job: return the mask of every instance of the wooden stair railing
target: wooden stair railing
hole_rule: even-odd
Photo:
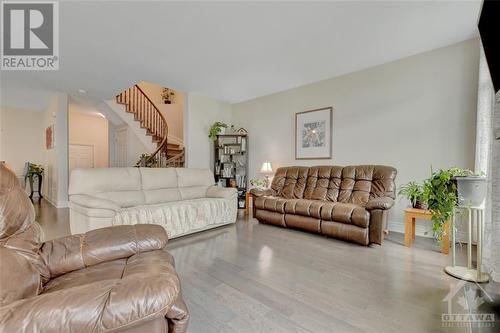
[[[137,84],[116,96],[116,102],[125,105],[127,112],[134,114],[134,119],[140,123],[141,128],[145,128],[147,135],[151,136],[153,142],[157,143],[157,148],[147,159],[141,162],[141,166],[162,167],[169,167],[173,166],[180,167],[184,167],[184,149],[178,154],[179,145],[168,143],[168,125],[166,120],[161,112]],[[169,146],[173,146],[173,151],[169,152]]]

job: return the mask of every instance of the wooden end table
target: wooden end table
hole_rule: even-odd
[[[246,193],[245,198],[246,202],[245,203],[245,215],[249,215],[250,207],[250,201],[252,198],[252,207],[254,203],[254,195],[250,193],[250,191],[249,189]]]
[[[412,208],[406,208],[405,211],[405,237],[404,241],[406,247],[411,247],[415,238],[415,225],[416,219],[431,221],[432,213],[428,210]],[[443,232],[442,247],[441,252],[444,254],[448,254],[450,245],[449,238],[449,232],[450,224],[448,220],[443,227]]]

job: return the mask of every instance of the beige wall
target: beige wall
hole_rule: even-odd
[[[45,128],[54,124],[55,132],[55,147],[51,149],[44,149],[45,160],[44,185],[43,189],[44,197],[54,205],[59,208],[67,206],[68,196],[68,116],[68,95],[63,93],[53,93],[48,106],[43,115],[43,135],[42,139],[45,148]]]
[[[94,152],[94,167],[99,168],[109,167],[108,124],[108,120],[95,114],[82,113],[81,107],[70,103],[69,126],[69,144],[82,145],[89,145],[93,146]]]
[[[216,121],[222,121],[227,123],[231,123],[231,104],[222,102],[209,97],[198,95],[190,92],[187,97],[187,101],[186,128],[187,132],[186,155],[187,167],[192,168],[213,168],[213,143],[208,137],[209,130],[212,124]]]
[[[44,152],[44,143],[43,112],[17,109],[11,108],[0,108],[2,122],[0,130],[0,160],[5,160],[7,163],[19,177],[23,174],[25,161],[40,164],[45,163]]]
[[[143,81],[138,84],[164,116],[168,124],[169,132],[169,136],[182,143],[184,140],[184,117],[185,97],[182,92],[176,91],[174,97],[173,104],[165,104],[161,96],[163,87],[157,84]]]
[[[478,77],[478,39],[464,42],[361,71],[233,105],[232,121],[237,126],[244,126],[249,132],[249,168],[250,178],[263,177],[257,173],[263,161],[272,161],[274,169],[280,166],[330,164],[341,165],[364,164],[381,164],[392,165],[398,169],[397,185],[413,180],[421,181],[429,175],[431,166],[435,169],[455,166],[469,168],[474,168],[475,123]],[[329,160],[294,160],[294,119],[296,112],[332,106],[334,110],[333,139],[333,158]],[[398,200],[390,216],[390,228],[402,231],[403,211],[407,202]],[[422,223],[417,231],[420,235],[426,230]]]

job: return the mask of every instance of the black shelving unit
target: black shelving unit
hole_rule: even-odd
[[[248,185],[248,138],[247,134],[225,134],[223,135],[218,135],[214,143],[214,150],[215,154],[214,163],[214,171],[215,179],[219,186],[226,187],[235,187],[238,191],[238,209],[245,209],[246,202],[245,198]]]

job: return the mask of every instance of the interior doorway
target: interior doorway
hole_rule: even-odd
[[[94,145],[69,144],[69,172],[71,173],[72,170],[78,168],[94,168]]]
[[[69,107],[68,160],[69,164],[69,175],[71,175],[71,171],[76,168],[105,168],[109,167],[109,144],[108,121],[102,113],[92,107],[71,103]]]

